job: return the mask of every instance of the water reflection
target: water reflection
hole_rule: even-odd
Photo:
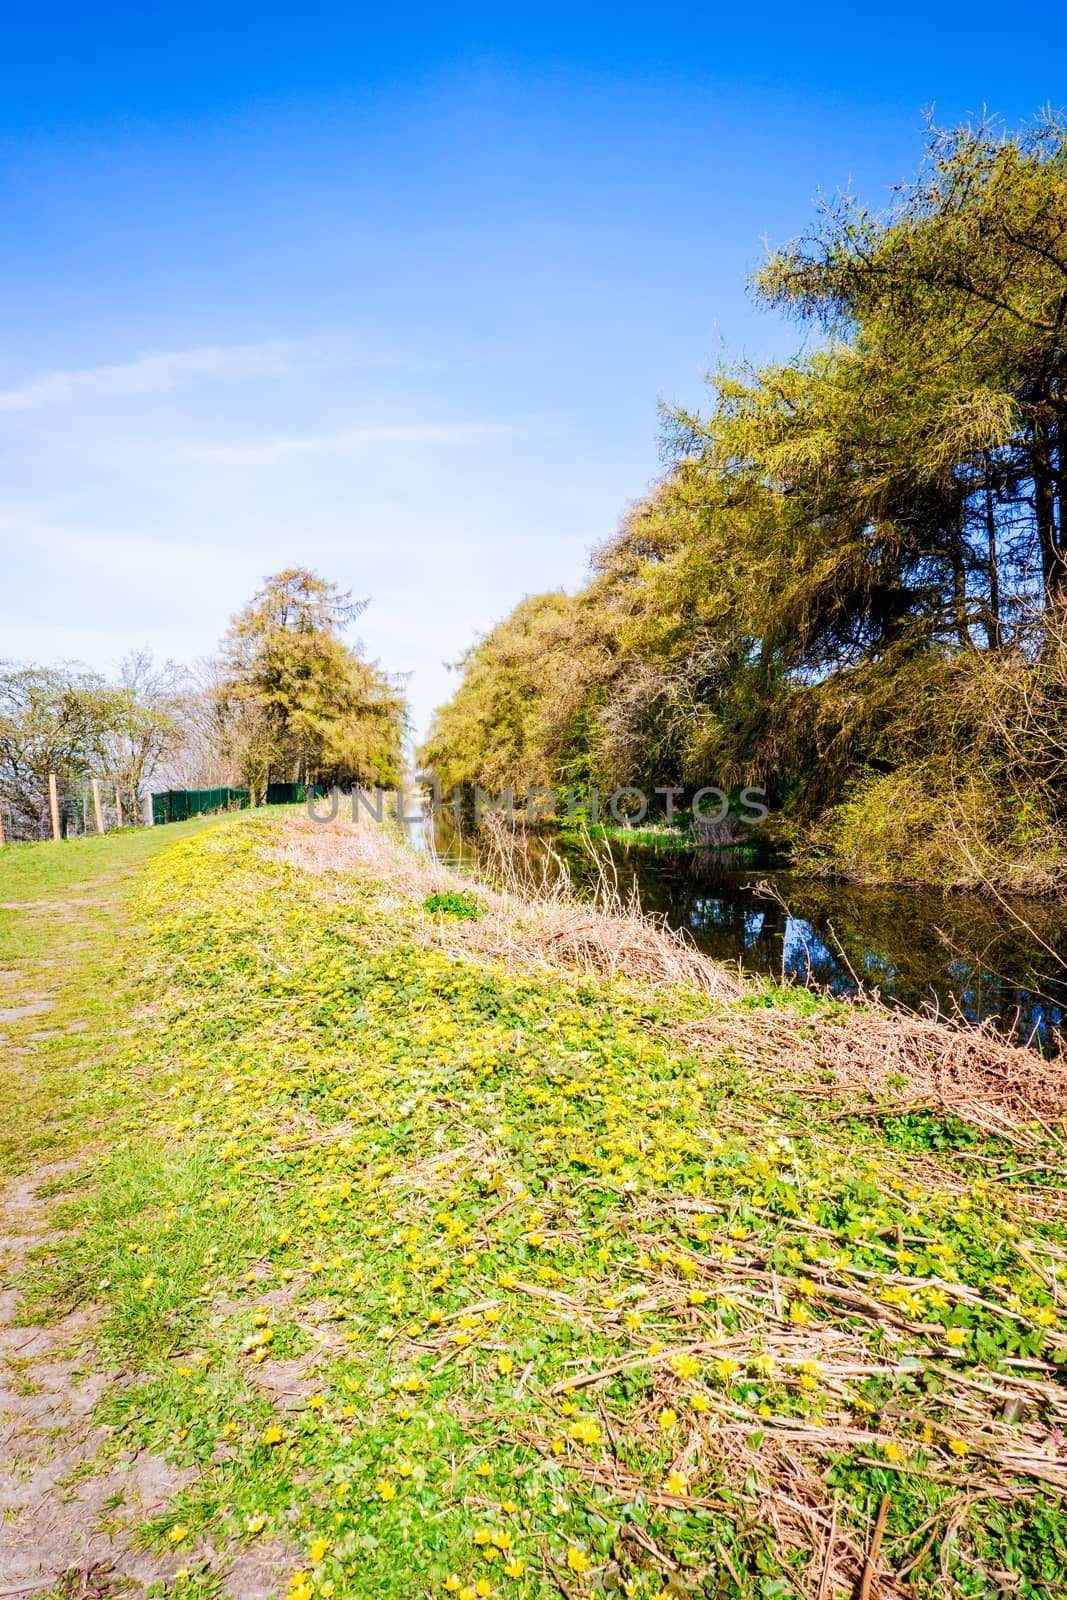
[[[783,872],[729,872],[706,862],[682,864],[624,850],[615,852],[621,881],[636,883],[643,907],[664,914],[673,927],[686,927],[700,948],[721,960],[738,962],[748,971],[801,982],[842,996],[867,989],[892,1006],[960,1015],[975,1023],[990,1018],[1003,1033],[1054,1052],[1067,1012],[1067,907],[1061,902],[1015,899],[1008,908],[984,896],[870,888],[802,879]]]
[[[698,947],[716,958],[756,973],[806,984],[840,995],[874,991],[890,1006],[962,1016],[974,1023],[989,1019],[1002,1033],[1052,1053],[1060,1049],[1059,1035],[1067,1026],[1067,902],[1014,898],[1007,907],[982,895],[943,895],[919,890],[863,888],[829,881],[812,881],[774,870],[754,871],[718,858],[661,855],[616,844],[610,854],[623,894],[635,887],[642,906],[689,933]],[[478,865],[477,838],[438,828],[434,839],[443,859],[462,872]],[[568,868],[579,886],[591,882],[591,866],[578,849],[565,849]],[[523,847],[541,864],[548,851],[545,840],[532,836]]]

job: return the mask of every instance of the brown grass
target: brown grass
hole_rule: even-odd
[[[996,1037],[987,1030],[890,1011],[868,1004],[844,1004],[833,1013],[811,1018],[786,1005],[709,1014],[687,1030],[687,1039],[697,1048],[720,1052],[726,1050],[760,1068],[762,1076],[794,1089],[820,1106],[818,1116],[852,1115],[876,1103],[879,1114],[924,1106],[951,1114],[989,1134],[1001,1136],[1022,1147],[1045,1140],[1067,1105],[1067,1066]]]
[[[337,891],[343,893],[343,875],[354,872],[373,878],[384,905],[405,911],[437,891],[473,893],[485,913],[477,922],[441,917],[416,929],[413,936],[469,956],[502,960],[520,969],[569,970],[622,978],[652,987],[690,987],[717,1001],[695,1022],[676,1028],[680,1044],[715,1056],[729,1053],[758,1069],[762,1079],[810,1098],[820,1118],[928,1107],[947,1113],[1025,1149],[1056,1135],[1051,1126],[1067,1110],[1067,1063],[1045,1060],[1029,1049],[1006,1042],[985,1029],[889,1011],[872,1000],[840,1004],[817,1013],[776,997],[774,1004],[752,1004],[769,991],[764,980],[748,979],[696,951],[683,937],[622,898],[605,868],[591,903],[578,898],[563,870],[534,869],[499,831],[490,837],[497,888],[457,876],[433,857],[414,851],[394,832],[368,824],[317,824],[303,817],[287,817],[279,826],[275,856],[314,874],[338,874]]]

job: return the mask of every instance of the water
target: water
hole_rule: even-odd
[[[1067,901],[1012,898],[1006,905],[986,896],[907,889],[862,888],[828,880],[807,880],[776,869],[746,870],[721,858],[666,854],[614,844],[608,848],[624,896],[634,886],[644,910],[663,915],[673,928],[684,929],[701,950],[744,971],[800,983],[841,996],[870,992],[892,1007],[988,1022],[1005,1036],[1055,1054],[1061,1048],[1059,1034],[1067,1031]],[[478,865],[477,839],[437,830],[441,857],[462,872]],[[566,861],[578,887],[590,882],[589,862],[570,849]],[[518,846],[540,863],[546,857],[545,840],[536,836],[524,842]],[[418,822],[423,843],[428,825]]]
[[[700,949],[721,960],[738,963],[747,971],[799,982],[840,996],[871,992],[893,1007],[990,1022],[1005,1036],[1058,1053],[1058,1035],[1067,1021],[1067,907],[1065,903],[1016,899],[1007,907],[984,896],[939,894],[923,890],[866,888],[824,880],[805,880],[787,873],[731,871],[705,864],[636,860],[620,862],[620,877],[637,883],[643,907],[664,914],[673,927],[687,929]]]

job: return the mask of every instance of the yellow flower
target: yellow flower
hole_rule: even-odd
[[[283,1438],[283,1433],[280,1427],[276,1425],[271,1425],[265,1431],[262,1437],[265,1445],[272,1446],[281,1442]]]
[[[505,1565],[504,1569],[505,1575],[511,1578],[517,1578],[521,1577],[524,1571],[524,1564],[521,1560],[513,1559]]]
[[[568,1548],[567,1557],[567,1564],[569,1569],[576,1574],[583,1574],[589,1569],[590,1563],[588,1556],[578,1547],[573,1545]]]
[[[707,1395],[699,1390],[688,1397],[689,1403],[693,1410],[701,1414],[706,1413],[710,1408],[711,1403]]]
[[[677,1420],[676,1412],[672,1409],[666,1408],[659,1413],[658,1421],[660,1429],[664,1431],[669,1431],[674,1428]]]
[[[946,1332],[945,1337],[948,1344],[955,1348],[960,1348],[967,1342],[968,1336],[968,1331],[960,1327],[950,1327]]]
[[[245,1525],[247,1533],[254,1535],[262,1531],[266,1524],[266,1519],[264,1515],[260,1514],[254,1514],[246,1519]]]
[[[483,1578],[478,1580],[475,1585],[475,1593],[479,1600],[483,1600],[491,1595],[492,1591],[490,1582]]]
[[[168,1533],[168,1540],[172,1545],[176,1545],[182,1542],[187,1536],[189,1530],[185,1525],[179,1524],[175,1524],[170,1529]]]
[[[486,1546],[492,1543],[492,1530],[486,1527],[480,1527],[475,1532],[473,1536],[473,1542],[478,1546]]]
[[[492,1540],[493,1545],[498,1549],[505,1552],[511,1549],[513,1542],[511,1534],[506,1530],[498,1530],[493,1533]]]
[[[324,1559],[330,1548],[329,1541],[325,1538],[320,1536],[313,1541],[309,1549],[309,1558],[312,1564],[318,1564]]]
[[[672,1369],[679,1378],[688,1379],[695,1377],[699,1373],[700,1365],[696,1357],[691,1354],[683,1353],[672,1358],[670,1364]]]
[[[676,1471],[672,1471],[665,1480],[664,1487],[665,1492],[673,1496],[685,1497],[688,1493],[688,1481],[684,1475]]]
[[[444,1588],[450,1593],[457,1593],[462,1587],[462,1582],[457,1574],[453,1573],[447,1577],[444,1584]]]
[[[713,1363],[713,1371],[720,1380],[726,1382],[733,1378],[740,1369],[740,1363],[730,1358],[723,1358]]]
[[[402,1459],[397,1462],[396,1467],[397,1475],[402,1478],[406,1478],[411,1476],[414,1470],[412,1463],[406,1459]]]
[[[387,1503],[393,1500],[396,1496],[397,1491],[396,1486],[387,1480],[383,1479],[378,1481],[376,1488],[376,1492],[383,1503]]]
[[[590,1446],[594,1446],[601,1442],[601,1433],[598,1425],[592,1418],[584,1418],[570,1427],[569,1435],[572,1440]]]
[[[949,1450],[954,1454],[960,1457],[965,1456],[968,1452],[968,1445],[964,1440],[957,1438],[949,1438],[948,1443]]]

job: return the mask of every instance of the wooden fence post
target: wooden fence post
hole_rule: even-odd
[[[91,783],[93,801],[97,833],[102,835],[105,831],[102,812],[99,784],[99,781],[93,776]]]
[[[117,817],[117,827],[121,829],[123,826],[123,815],[120,787],[116,783],[115,788],[115,798]]]
[[[55,841],[59,841],[61,837],[56,774],[49,773],[49,796],[53,837]]]

